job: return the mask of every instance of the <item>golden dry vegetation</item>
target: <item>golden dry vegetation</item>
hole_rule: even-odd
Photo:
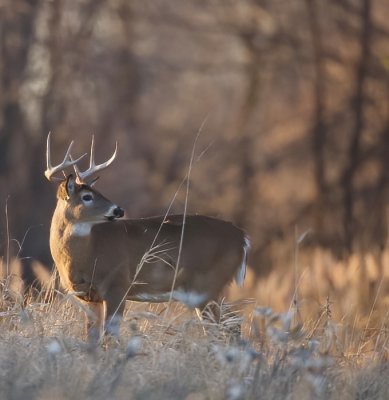
[[[83,309],[72,295],[63,295],[55,289],[53,278],[36,263],[35,270],[42,284],[41,290],[33,290],[23,299],[18,271],[19,261],[10,262],[11,279],[2,281],[1,300],[0,397],[6,399],[184,399],[191,400],[216,399],[386,399],[388,389],[388,346],[387,295],[384,290],[388,271],[377,282],[377,268],[371,256],[362,260],[352,256],[348,265],[335,261],[326,253],[294,254],[288,273],[273,272],[253,286],[253,276],[249,275],[244,289],[230,288],[229,298],[241,299],[221,306],[221,317],[219,321],[200,320],[195,313],[176,303],[151,305],[129,302],[121,328],[120,340],[107,339],[99,346],[91,348],[85,341]],[[231,339],[227,332],[242,321],[242,334],[239,340]]]

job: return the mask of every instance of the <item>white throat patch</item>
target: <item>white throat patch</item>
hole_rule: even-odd
[[[88,236],[90,233],[92,228],[95,223],[91,222],[87,222],[89,223],[78,223],[73,225],[72,230],[72,236],[80,236],[80,237],[84,236]]]

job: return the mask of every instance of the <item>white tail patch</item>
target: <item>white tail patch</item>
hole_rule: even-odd
[[[242,262],[240,267],[236,274],[235,279],[236,284],[240,287],[243,286],[246,274],[247,266],[248,253],[251,245],[248,236],[245,236],[244,239],[243,252],[244,250]]]

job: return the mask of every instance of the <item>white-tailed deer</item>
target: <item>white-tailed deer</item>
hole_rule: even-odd
[[[94,140],[92,142],[89,168],[82,173],[76,165],[82,157],[74,160],[71,155],[72,141],[61,164],[53,167],[50,160],[50,133],[47,139],[47,168],[45,175],[49,181],[61,180],[57,192],[57,203],[50,228],[50,249],[64,289],[75,294],[90,307],[87,326],[89,339],[96,342],[102,331],[117,335],[126,300],[157,302],[177,300],[192,308],[204,308],[208,302],[217,300],[225,286],[234,279],[241,285],[245,276],[249,240],[243,231],[232,224],[219,219],[198,215],[172,215],[138,219],[120,219],[124,214],[123,210],[92,188],[94,181],[87,181],[94,173],[109,166],[116,156],[117,147],[109,161],[99,165],[94,163]],[[75,175],[70,174],[60,179],[53,176],[69,167],[74,167]]]

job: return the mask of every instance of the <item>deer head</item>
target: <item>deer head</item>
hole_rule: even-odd
[[[71,151],[74,141],[71,142],[62,162],[56,166],[52,166],[51,161],[51,134],[49,133],[47,140],[47,150],[46,154],[47,164],[45,175],[49,181],[61,181],[57,193],[58,204],[61,208],[64,219],[70,223],[77,224],[92,224],[107,221],[111,221],[124,216],[124,210],[113,203],[92,187],[97,178],[88,181],[95,173],[106,168],[113,162],[116,157],[117,151],[117,144],[114,152],[110,159],[103,163],[96,165],[94,159],[94,136],[92,139],[89,168],[82,173],[76,164],[87,154],[85,154],[74,160],[71,155]],[[55,174],[65,171],[68,167],[74,167],[75,177],[72,173],[62,178],[56,177]]]

